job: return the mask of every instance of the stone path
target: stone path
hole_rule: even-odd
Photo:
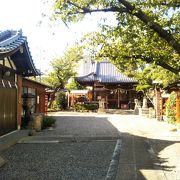
[[[62,112],[52,114],[57,120],[55,130],[45,130],[36,134],[35,136],[22,138],[17,145],[3,152],[3,157],[7,158],[9,162],[4,167],[0,169],[0,178],[7,179],[24,179],[50,179],[96,179],[137,180],[146,179],[151,180],[180,180],[180,132],[171,132],[172,126],[162,122],[133,115],[94,114],[63,113]],[[120,151],[116,153],[116,145],[119,138],[119,142]],[[110,179],[107,173],[112,171],[116,176],[112,175]],[[115,167],[113,170],[111,167]]]
[[[119,115],[119,116],[110,117],[109,120],[121,133],[122,141],[122,152],[120,157],[118,174],[117,179],[135,179],[169,180],[180,180],[180,132],[173,132],[170,130],[174,128],[173,124],[172,126],[164,122],[161,122],[154,119],[150,119],[138,116],[131,115],[129,116],[123,116]]]

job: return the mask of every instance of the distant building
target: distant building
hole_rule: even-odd
[[[92,88],[92,93],[90,101],[94,101],[98,102],[98,101],[103,99],[105,102],[105,108],[111,109],[133,109],[134,107],[134,99],[137,98],[137,92],[136,92],[134,87],[136,86],[137,82],[137,81],[132,78],[130,78],[119,72],[118,70],[113,64],[106,60],[99,62],[92,61],[88,61],[84,63],[82,69],[81,67],[82,72],[81,75],[80,75],[76,78],[77,82],[84,86],[88,87],[88,86]]]
[[[68,97],[68,106],[72,107],[78,102],[85,102],[90,100],[90,91],[85,89],[83,90],[71,90]]]

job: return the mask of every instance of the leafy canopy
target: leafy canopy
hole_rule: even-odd
[[[114,14],[114,18],[116,18],[117,24],[113,25],[101,24],[101,32],[96,32],[88,34],[84,39],[85,48],[88,49],[95,58],[108,58],[118,66],[121,71],[137,71],[145,69],[148,63],[155,67],[159,66],[178,75],[180,68],[180,46],[179,42],[180,36],[179,34],[180,30],[180,13],[179,8],[180,4],[175,0],[117,0],[85,0],[87,1],[79,0],[57,0],[54,7],[55,7],[56,17],[61,19],[66,23],[81,21],[87,13],[104,12],[110,12]]]
[[[76,69],[78,66],[78,61],[82,59],[82,49],[76,46],[73,47],[68,49],[62,57],[56,58],[52,60],[51,64],[53,69],[52,70],[47,76],[46,78],[45,76],[43,81],[47,83],[53,87],[57,90],[60,89],[64,89],[66,84],[68,83],[68,80],[76,75]]]

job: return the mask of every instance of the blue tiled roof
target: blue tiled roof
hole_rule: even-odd
[[[18,48],[24,43],[26,42],[26,37],[22,36],[22,31],[12,31],[8,30],[6,31],[0,32],[0,53],[7,53],[12,51]]]
[[[137,83],[137,81],[132,78],[130,78],[119,72],[117,68],[113,64],[108,61],[105,60],[97,63],[93,61],[91,62],[89,61],[84,63],[83,71],[83,75],[78,77],[77,76],[77,81],[80,82],[92,82],[97,81],[101,83]]]
[[[16,51],[20,50],[21,47],[23,47],[23,53],[21,53],[23,57],[23,62],[17,59],[17,58],[14,60],[16,65],[19,66],[19,69],[24,70],[24,76],[34,75],[38,75],[40,74],[39,70],[36,69],[34,63],[32,59],[31,53],[30,53],[26,37],[22,35],[22,31],[21,30],[17,31],[9,30],[5,30],[7,31],[0,31],[0,58],[1,58],[9,56],[13,56],[16,52]]]

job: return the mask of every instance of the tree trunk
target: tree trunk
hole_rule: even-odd
[[[61,84],[54,89],[54,90],[50,95],[50,101],[48,107],[49,109],[51,107],[53,102],[55,98],[55,94],[57,93],[59,89],[64,89],[64,83]]]

